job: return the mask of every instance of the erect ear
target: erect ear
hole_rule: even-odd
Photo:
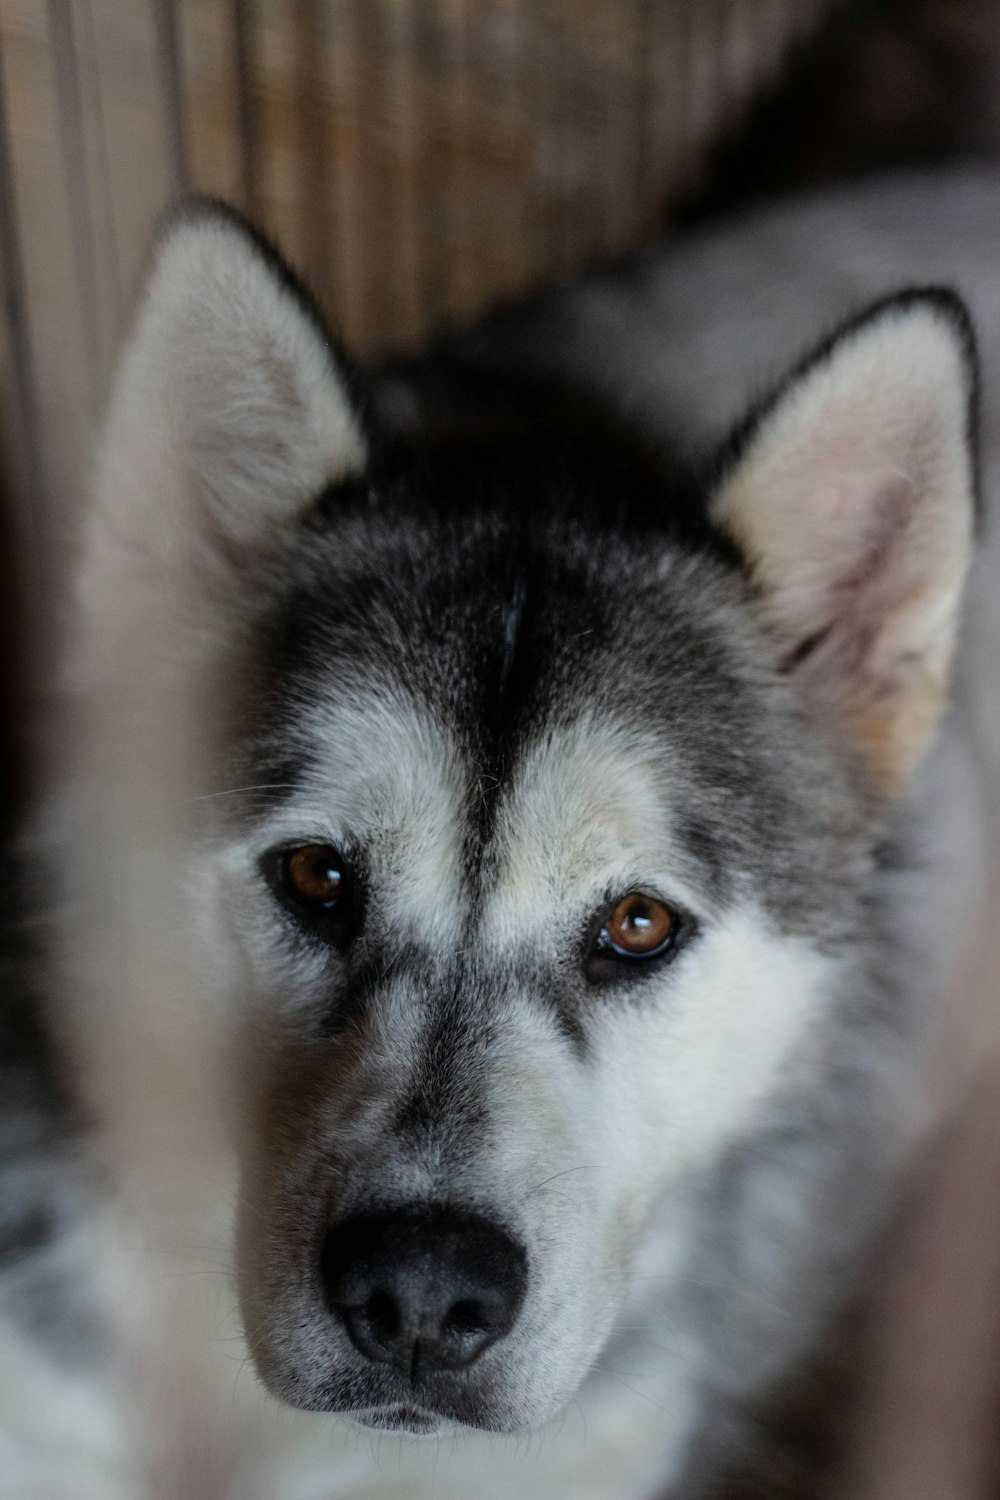
[[[221,1067],[221,986],[211,968],[218,945],[200,941],[201,884],[189,878],[193,835],[203,828],[201,796],[226,773],[238,741],[232,709],[254,690],[245,630],[281,573],[271,562],[285,535],[323,489],[363,467],[366,445],[345,370],[313,307],[273,251],[232,213],[203,203],[172,216],[159,235],[117,372],[99,452],[78,577],[82,608],[68,645],[65,739],[71,760],[57,866],[73,914],[65,933],[78,1003],[66,1021],[83,1098],[107,1132],[103,1142],[135,1212],[136,1246],[146,1232],[164,1244],[204,1199],[198,1180],[205,1164],[228,1149],[219,1129],[227,1086]],[[154,1296],[140,1316],[150,1317],[143,1369],[179,1389],[178,1355],[196,1304]],[[164,1353],[153,1325],[185,1331]]]
[[[198,566],[241,558],[269,543],[325,486],[361,469],[367,452],[362,425],[351,398],[346,367],[329,340],[315,307],[275,252],[233,212],[207,200],[183,207],[161,229],[115,381],[100,450],[84,580],[145,562],[158,571],[182,559],[189,585],[196,583]]]
[[[871,788],[891,795],[901,790],[935,729],[946,701],[973,530],[975,499],[973,428],[975,364],[970,324],[961,303],[948,291],[914,291],[882,302],[845,327],[801,367],[746,429],[713,502],[713,517],[743,552],[789,671],[811,710],[844,744]]]

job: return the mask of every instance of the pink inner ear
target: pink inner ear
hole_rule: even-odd
[[[968,434],[969,377],[955,325],[933,301],[914,301],[877,310],[828,349],[780,396],[717,495],[713,510],[752,566],[763,610],[779,643],[784,670],[795,682],[805,705],[825,720],[874,786],[896,793],[930,740],[946,703],[962,588],[970,554],[973,491]]]
[[[897,472],[866,480],[821,500],[812,513],[813,555],[802,559],[797,580],[776,590],[773,607],[784,628],[799,635],[782,660],[782,669],[831,687],[867,679],[870,691],[891,665],[878,659],[877,639],[893,612],[918,590],[926,572],[923,550],[913,533],[916,513],[916,487],[910,476]]]

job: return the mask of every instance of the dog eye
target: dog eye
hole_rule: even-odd
[[[298,926],[323,942],[343,948],[353,935],[357,926],[359,903],[355,879],[342,853],[332,845],[316,843],[276,849],[262,859],[261,869],[276,899]]]
[[[674,913],[663,903],[641,894],[631,893],[618,902],[608,917],[598,936],[598,948],[603,952],[611,952],[624,958],[641,959],[654,957],[663,953],[673,940],[676,923]]]
[[[596,917],[590,930],[592,935],[585,961],[585,973],[594,984],[615,984],[630,976],[636,977],[670,960],[697,930],[696,923],[690,917],[656,898],[640,892],[630,892]]]
[[[345,881],[341,857],[331,845],[305,845],[285,852],[282,874],[288,893],[306,906],[329,912],[341,899],[344,891]]]

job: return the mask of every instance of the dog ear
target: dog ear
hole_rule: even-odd
[[[90,551],[108,548],[119,564],[145,559],[157,569],[182,556],[189,580],[199,564],[242,557],[266,545],[303,511],[324,487],[362,469],[367,442],[350,390],[350,377],[307,295],[271,247],[232,211],[206,200],[183,207],[161,229],[117,372],[99,454]]]
[[[900,791],[935,730],[946,700],[973,531],[975,503],[973,436],[975,362],[970,323],[959,300],[946,291],[910,292],[878,304],[839,332],[799,368],[737,438],[713,504],[713,516],[743,554],[790,673],[812,713],[846,744],[870,788],[891,794]]]

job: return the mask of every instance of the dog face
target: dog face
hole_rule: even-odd
[[[247,1325],[274,1329],[260,1363],[275,1389],[309,1405],[419,1408],[504,1430],[535,1424],[564,1402],[599,1351],[624,1292],[637,1241],[652,1203],[746,1129],[823,995],[849,913],[858,850],[848,797],[827,757],[798,750],[788,693],[762,670],[742,628],[740,586],[718,558],[659,539],[631,545],[559,517],[533,523],[555,476],[492,472],[497,491],[475,518],[440,512],[444,496],[466,492],[479,452],[429,468],[416,495],[408,474],[331,493],[292,553],[245,779],[261,788],[224,857],[224,904],[245,968],[263,1086],[252,1136],[241,1258]],[[394,1216],[385,1236],[401,1235],[416,1209],[472,1215],[505,1238],[520,1269],[512,1327],[467,1365],[422,1368],[411,1339],[394,1365],[392,1342],[359,1330],[350,1299],[374,1303],[348,1243],[372,1215]],[[405,1277],[382,1264],[392,1246],[359,1251],[376,1291]],[[453,1303],[484,1303],[478,1295],[456,1274]]]
[[[202,618],[213,646],[180,653],[214,687],[226,756],[247,791],[228,799],[185,862],[230,1012],[243,1180],[236,1260],[244,1318],[260,1373],[274,1393],[304,1408],[349,1412],[370,1426],[430,1433],[454,1424],[508,1431],[539,1425],[564,1404],[599,1357],[629,1290],[650,1222],[755,1129],[793,1065],[804,1070],[864,950],[862,897],[881,810],[906,782],[941,709],[969,540],[968,379],[959,314],[939,295],[889,303],[843,333],[750,422],[704,494],[585,438],[456,442],[437,452],[381,451],[351,402],[349,380],[263,252],[231,220],[212,211],[180,222],[162,246],[118,383],[84,585],[106,641],[110,575],[154,563],[170,620]]]

